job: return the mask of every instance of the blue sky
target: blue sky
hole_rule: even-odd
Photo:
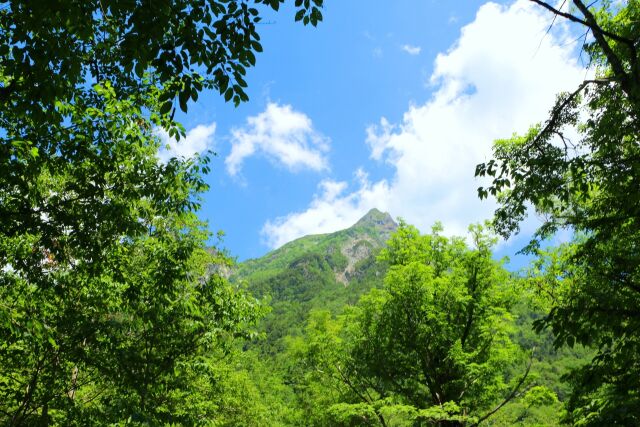
[[[225,103],[216,93],[204,93],[181,119],[189,136],[172,147],[168,154],[186,155],[209,148],[216,152],[201,216],[208,221],[212,231],[225,230],[224,246],[240,260],[257,257],[286,242],[306,234],[334,231],[349,226],[373,206],[401,217],[425,231],[438,219],[452,235],[464,233],[468,224],[489,218],[495,206],[491,201],[480,202],[475,195],[479,183],[473,179],[474,165],[489,158],[492,140],[525,131],[529,125],[543,120],[558,91],[572,89],[585,75],[571,31],[559,24],[545,36],[552,17],[523,0],[487,3],[482,1],[406,0],[391,2],[355,0],[327,0],[322,24],[315,28],[294,23],[291,5],[267,16],[260,28],[264,52],[258,55],[256,66],[248,71],[249,101],[237,108]],[[509,254],[520,248],[536,222],[534,217],[526,222],[522,237],[500,245],[500,253]]]

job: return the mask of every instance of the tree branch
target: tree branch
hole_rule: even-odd
[[[594,19],[593,22],[589,22],[574,15],[562,11],[541,0],[528,0],[537,4],[558,16],[560,16],[569,20],[583,25],[591,29],[594,33],[598,33],[625,44],[631,44],[633,47],[633,41],[614,33],[608,31],[601,28]],[[581,6],[586,9],[586,7],[580,0],[574,0],[574,2],[584,15],[584,13],[580,7]]]
[[[530,371],[532,365],[533,357],[533,351],[527,367],[527,368],[523,376],[513,389],[509,395],[497,406],[492,410],[480,418],[475,423],[470,426],[475,427],[493,415],[497,412],[504,406],[512,400],[517,397],[523,394],[527,389],[526,389],[521,392],[519,390],[526,380]]]
[[[601,49],[607,59],[616,78],[620,83],[622,89],[630,100],[635,104],[640,107],[640,68],[638,64],[637,52],[634,41],[604,29],[600,25],[587,6],[580,0],[572,0],[583,15],[584,19],[562,11],[541,0],[529,0],[550,11],[556,15],[585,26],[591,30],[598,45]],[[623,44],[628,48],[631,67],[631,77],[625,70],[623,60],[612,49],[605,37]]]
[[[351,382],[347,376],[343,372],[337,364],[335,366],[343,381],[362,401],[369,404],[373,407],[373,403],[370,398],[368,399],[363,395],[360,392]],[[386,427],[386,423],[383,416],[379,412],[376,408],[373,408],[377,416],[383,427]]]
[[[538,142],[541,136],[551,132],[556,126],[558,118],[570,102],[572,102],[585,88],[588,84],[608,84],[616,81],[616,79],[610,78],[600,78],[594,79],[584,80],[575,91],[570,94],[560,105],[556,105],[553,109],[551,115],[544,128],[539,132],[537,137],[533,140],[534,144]]]
[[[576,6],[584,16],[588,27],[592,29],[595,38],[610,63],[615,75],[621,80],[621,84],[623,89],[630,98],[634,99],[636,103],[640,101],[637,97],[639,94],[634,93],[633,85],[624,69],[623,62],[615,53],[604,37],[605,36],[622,43],[629,49],[632,72],[632,76],[636,79],[636,85],[639,83],[640,77],[638,69],[636,48],[633,41],[629,39],[617,36],[614,34],[604,30],[599,25],[595,17],[584,3],[580,0],[573,0]]]
[[[463,350],[467,339],[470,333],[474,318],[475,301],[474,298],[476,297],[475,292],[476,291],[478,278],[477,277],[478,273],[478,269],[475,263],[472,268],[473,271],[472,276],[469,281],[470,285],[472,299],[467,310],[467,317],[461,339],[461,345]]]

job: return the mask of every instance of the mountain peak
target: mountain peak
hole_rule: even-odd
[[[373,208],[358,221],[353,227],[373,227],[382,231],[391,232],[397,230],[397,225],[389,213],[383,212],[375,208]]]

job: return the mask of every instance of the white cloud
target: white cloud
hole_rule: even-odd
[[[232,130],[231,140],[232,146],[231,152],[224,161],[228,171],[232,176],[238,174],[245,159],[256,154],[261,153],[274,162],[283,166],[292,171],[307,169],[318,171],[328,170],[328,162],[325,154],[329,148],[329,140],[313,128],[311,119],[303,113],[296,111],[289,105],[279,105],[275,103],[269,103],[265,111],[255,116],[249,117],[245,126]]]
[[[386,118],[382,117],[379,126],[375,125],[371,125],[367,127],[366,132],[367,136],[366,141],[371,149],[371,158],[375,160],[380,160],[388,147],[388,142],[395,127],[389,122]]]
[[[341,229],[353,224],[368,210],[372,207],[377,207],[384,211],[391,207],[384,203],[390,191],[388,183],[384,180],[372,184],[365,172],[360,169],[354,173],[359,188],[354,192],[344,194],[348,187],[348,183],[343,181],[324,180],[319,184],[320,192],[315,195],[307,211],[291,214],[266,223],[262,231],[265,242],[269,247],[276,248],[296,238],[309,234],[327,233]]]
[[[407,44],[401,45],[401,49],[410,55],[419,55],[421,51],[421,47],[419,46],[414,46]]]
[[[474,22],[462,28],[459,40],[449,51],[437,56],[431,82],[436,89],[429,101],[422,105],[411,105],[400,124],[392,124],[382,117],[380,125],[367,128],[367,139],[373,159],[386,162],[394,168],[394,174],[391,178],[372,183],[359,171],[360,179],[354,191],[346,192],[347,184],[330,184],[341,191],[327,191],[326,181],[307,208],[267,223],[262,231],[271,247],[275,247],[304,234],[333,231],[351,225],[370,208],[376,207],[402,217],[426,231],[436,220],[441,220],[449,234],[464,234],[468,224],[492,217],[494,202],[478,200],[476,190],[481,183],[474,179],[475,165],[490,158],[492,142],[498,138],[508,137],[514,132],[525,132],[530,125],[544,120],[558,92],[573,89],[586,73],[577,63],[569,35],[555,32],[544,36],[552,17],[524,0],[520,0],[508,7],[488,2],[479,9]]]
[[[208,125],[199,125],[188,131],[185,138],[181,138],[179,142],[169,136],[167,132],[160,128],[156,130],[161,139],[163,146],[160,150],[158,155],[161,162],[166,163],[171,157],[191,157],[197,153],[201,153],[214,147],[214,136],[216,128],[216,123],[214,122]]]

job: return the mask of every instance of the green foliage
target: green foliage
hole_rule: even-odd
[[[444,421],[455,425],[477,421],[513,388],[521,375],[507,375],[508,368],[521,359],[519,350],[510,340],[512,320],[508,310],[514,294],[513,279],[491,256],[492,239],[480,225],[470,228],[475,248],[470,249],[462,238],[447,238],[440,235],[441,228],[436,225],[432,234],[421,236],[415,228],[402,223],[378,258],[389,265],[383,289],[374,289],[362,297],[356,306],[347,309],[344,315],[333,319],[328,311],[314,312],[310,318],[304,338],[296,340],[290,347],[290,353],[303,373],[299,380],[304,390],[333,390],[333,394],[316,392],[305,398],[310,409],[307,418],[313,420],[315,425],[414,425],[423,425]]]
[[[277,401],[291,409],[273,411],[268,424],[330,426],[380,425],[395,426],[430,425],[447,422],[473,424],[504,401],[508,392],[515,390],[513,398],[496,413],[481,421],[482,425],[559,426],[563,405],[572,389],[560,379],[568,370],[583,366],[593,353],[580,347],[555,349],[551,333],[535,334],[532,323],[543,317],[549,306],[548,298],[537,291],[540,279],[536,273],[525,280],[512,277],[491,259],[489,248],[493,240],[479,227],[472,229],[480,248],[470,249],[464,239],[443,237],[438,226],[431,235],[421,236],[415,228],[403,224],[376,261],[377,249],[357,262],[347,286],[337,281],[348,248],[366,246],[386,233],[383,226],[365,231],[359,226],[329,235],[304,237],[258,259],[240,265],[236,274],[249,279],[248,286],[259,294],[271,296],[272,312],[261,321],[265,339],[254,341],[250,347],[265,365],[263,375]],[[421,377],[416,356],[429,338],[434,355],[445,354],[437,362],[458,360],[454,374],[466,372],[466,381],[473,384],[472,376],[481,377],[465,393],[466,398],[434,404],[429,400],[427,387],[407,377]],[[460,328],[449,318],[474,301],[469,291],[474,264],[477,269],[480,286],[474,316],[485,318],[491,334],[472,333],[478,347],[490,336],[491,356],[485,359],[469,345],[466,349],[447,344],[447,336],[455,344]],[[413,341],[407,337],[413,329],[402,325],[405,308],[415,309],[413,328],[426,338]],[[527,379],[518,387],[525,368],[524,353],[532,353]],[[429,292],[419,294],[420,289],[440,292],[451,299],[431,298]],[[407,398],[410,392],[425,396],[424,400]],[[394,383],[402,383],[407,384],[401,393]],[[386,286],[379,282],[386,275]]]
[[[158,142],[149,129],[139,127],[140,109],[132,100],[117,101],[110,85],[94,88],[103,97],[104,107],[99,113],[92,110],[85,116],[72,114],[78,135],[90,129],[98,116],[104,127],[100,139],[69,155],[81,157],[81,161],[67,162],[53,156],[30,175],[28,198],[17,198],[12,187],[2,186],[3,207],[23,215],[5,217],[0,242],[0,260],[4,268],[0,280],[0,336],[0,418],[3,424],[15,425],[41,423],[84,425],[115,422],[192,424],[202,416],[216,416],[207,402],[196,403],[208,376],[211,362],[229,350],[234,337],[247,336],[246,329],[260,313],[254,300],[237,292],[219,276],[209,274],[209,264],[229,263],[220,255],[212,255],[204,249],[208,234],[193,212],[199,194],[205,187],[199,174],[208,159],[158,164],[156,156]]]
[[[0,423],[7,425],[208,425],[231,426],[294,425],[556,425],[562,402],[567,401],[567,420],[580,425],[637,424],[640,403],[638,393],[638,233],[637,197],[639,87],[636,50],[638,1],[604,6],[593,16],[580,9],[596,40],[585,46],[600,74],[574,93],[561,95],[547,125],[534,127],[529,134],[496,143],[495,160],[478,167],[477,174],[494,176],[493,185],[479,194],[500,196],[496,225],[503,235],[515,230],[529,202],[549,218],[538,234],[542,239],[566,224],[581,233],[573,243],[541,255],[525,287],[515,290],[516,281],[491,256],[492,237],[481,226],[471,227],[471,249],[463,238],[443,238],[439,225],[426,237],[404,223],[375,260],[395,223],[375,209],[348,231],[299,239],[263,258],[239,265],[231,283],[220,274],[233,268],[222,252],[204,246],[210,236],[196,215],[209,166],[207,155],[158,163],[158,126],[177,139],[186,132],[173,118],[177,108],[186,111],[202,90],[212,89],[236,104],[247,100],[245,74],[262,49],[256,29],[264,9],[278,10],[283,0],[162,0],[151,3],[125,0],[0,2],[0,389]],[[315,26],[322,18],[323,0],[295,0],[295,20]],[[575,147],[561,134],[564,127],[578,124],[583,138]],[[269,310],[239,288],[245,285],[259,297],[269,297],[272,309],[256,329],[256,323]],[[527,382],[522,375],[522,354],[536,346]],[[571,389],[558,379],[571,368]],[[580,363],[594,354],[581,345],[598,348],[591,364]],[[582,105],[590,118],[580,124]],[[553,142],[551,136],[560,134],[562,145]]]
[[[144,98],[153,89],[160,89],[160,114],[168,114],[174,107],[175,101],[184,112],[190,100],[196,100],[203,88],[212,88],[236,104],[247,100],[245,75],[248,68],[256,64],[256,53],[262,51],[257,26],[261,20],[260,9],[269,8],[277,11],[284,0],[254,0],[247,2],[204,0],[158,0],[149,5],[143,2],[119,0],[59,0],[55,1],[21,1],[3,2],[0,11],[0,55],[2,59],[0,97],[4,107],[12,106],[17,117],[28,113],[37,122],[58,123],[63,117],[54,107],[58,101],[69,102],[81,92],[87,80],[95,82],[112,81],[120,98],[137,93]],[[323,0],[296,0],[296,19],[315,26],[322,18]]]
[[[9,425],[202,424],[240,425],[232,408],[245,410],[244,424],[261,425],[267,417],[236,388],[249,383],[240,369],[228,369],[221,360],[230,360],[238,338],[249,339],[252,325],[264,311],[255,300],[228,283],[217,273],[230,265],[221,253],[204,248],[210,235],[196,217],[200,194],[207,189],[201,174],[209,172],[209,155],[158,163],[158,126],[177,139],[185,130],[172,119],[177,106],[184,111],[203,89],[214,89],[234,104],[247,100],[245,74],[262,49],[256,29],[263,8],[278,9],[283,0],[256,0],[251,2],[165,0],[146,2],[124,0],[44,1],[0,2],[0,424]],[[321,19],[322,0],[296,1],[297,18],[315,26]]]
[[[508,337],[509,314],[507,309],[511,298],[510,276],[491,259],[491,238],[484,234],[482,227],[471,228],[475,248],[469,250],[462,238],[448,239],[440,235],[441,228],[437,225],[430,235],[420,236],[415,228],[402,224],[390,240],[388,247],[381,254],[381,259],[390,262],[390,268],[385,278],[385,288],[362,299],[353,313],[354,343],[351,353],[351,372],[357,377],[362,378],[383,397],[390,393],[400,395],[406,403],[421,409],[440,407],[446,403],[459,405],[457,415],[464,416],[481,411],[505,392],[504,369],[516,352]]]
[[[494,177],[491,186],[479,190],[480,196],[497,195],[500,205],[496,213],[496,228],[505,236],[516,231],[530,204],[546,218],[527,250],[539,254],[537,287],[549,300],[551,307],[547,316],[536,323],[536,329],[551,328],[557,346],[583,344],[598,350],[590,365],[575,369],[569,380],[573,390],[568,403],[568,421],[578,425],[634,425],[640,423],[639,377],[640,331],[640,259],[637,249],[640,245],[640,223],[638,189],[640,174],[640,79],[637,41],[640,36],[640,5],[638,1],[598,3],[598,9],[590,10],[582,1],[574,0],[575,12],[570,18],[587,28],[593,36],[584,47],[595,69],[596,78],[584,81],[574,92],[560,94],[545,125],[534,126],[526,135],[495,142],[494,159],[477,167],[476,174]],[[550,252],[540,251],[539,242],[563,227],[575,233],[574,241]],[[567,130],[574,127],[578,130],[578,140],[566,138]]]

